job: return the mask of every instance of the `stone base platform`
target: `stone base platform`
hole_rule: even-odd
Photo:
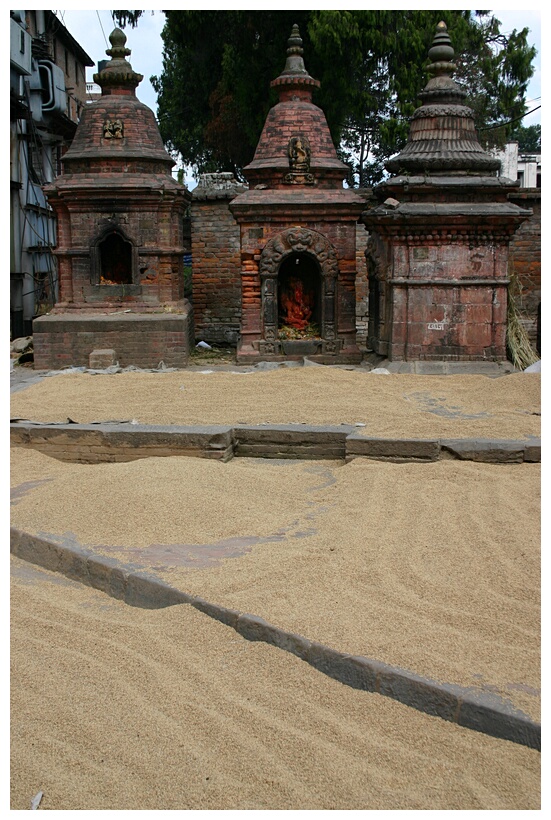
[[[122,368],[131,365],[141,368],[157,368],[162,361],[168,367],[184,368],[188,363],[190,351],[193,344],[193,324],[192,309],[190,305],[177,313],[117,313],[96,315],[92,313],[58,314],[37,317],[33,323],[34,353],[34,368],[40,370],[62,369],[69,366],[88,367],[91,353],[100,350],[114,351],[115,359]]]
[[[266,361],[275,362],[295,361],[302,362],[306,358],[311,362],[324,365],[341,364],[359,365],[363,358],[363,353],[356,345],[345,348],[338,347],[335,352],[324,352],[324,343],[320,340],[289,340],[277,343],[276,352],[268,353],[257,345],[240,344],[237,349],[236,360],[238,364],[255,364]]]

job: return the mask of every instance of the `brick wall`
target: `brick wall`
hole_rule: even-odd
[[[72,316],[63,314],[38,317],[34,323],[34,369],[61,369],[71,366],[88,367],[90,354],[95,350],[110,349],[115,350],[115,360],[123,367],[130,365],[146,369],[157,368],[162,361],[166,367],[184,367],[188,365],[190,347],[189,330],[192,319],[191,308],[188,313],[172,314],[123,315],[99,316],[76,314]]]
[[[520,226],[513,238],[510,245],[509,270],[510,275],[516,277],[518,284],[516,303],[531,342],[533,346],[537,347],[538,308],[541,302],[541,189],[522,189],[509,196],[510,200],[520,207],[533,209],[533,216]]]
[[[241,318],[241,290],[240,229],[228,207],[230,201],[245,188],[226,174],[204,175],[193,194],[191,218],[192,276],[195,338],[213,344],[230,344],[234,347],[239,341]]]

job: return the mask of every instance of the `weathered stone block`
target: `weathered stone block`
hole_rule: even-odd
[[[525,442],[521,441],[477,439],[466,439],[446,440],[442,439],[440,443],[442,448],[462,460],[495,463],[519,463],[524,461]]]
[[[541,440],[536,441],[530,441],[525,444],[524,453],[524,462],[541,462]]]
[[[438,460],[440,453],[440,443],[435,440],[427,440],[405,439],[401,440],[374,438],[351,434],[346,438],[346,456],[362,456],[366,457],[396,460],[421,459],[428,461]]]
[[[114,365],[117,363],[115,350],[111,349],[106,349],[104,350],[94,350],[90,353],[89,360],[89,369],[105,369]]]
[[[217,604],[211,603],[200,597],[194,597],[192,601],[190,601],[194,607],[209,616],[235,629],[236,629],[237,621],[240,616],[239,611],[230,609]]]
[[[381,664],[377,678],[377,691],[382,695],[389,697],[427,714],[436,716],[449,721],[455,721],[459,710],[459,700],[456,694],[449,690],[444,686],[433,683],[405,670],[395,669]]]
[[[484,702],[484,696],[481,694],[461,703],[457,721],[459,725],[496,737],[505,739],[539,750],[541,749],[541,727],[521,713],[512,710],[508,715],[503,708],[498,708]]]

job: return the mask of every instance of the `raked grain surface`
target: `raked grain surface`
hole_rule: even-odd
[[[11,810],[29,809],[33,797],[42,791],[41,810],[538,810],[540,753],[530,749],[474,732],[420,713],[378,695],[353,690],[315,671],[297,658],[268,645],[248,642],[230,629],[185,605],[162,610],[136,610],[99,593],[12,559]]]
[[[426,464],[398,464],[357,459],[346,465],[332,462],[276,462],[260,459],[235,459],[225,464],[212,460],[176,457],[97,465],[65,464],[32,450],[12,449],[13,526],[70,545],[78,544],[136,567],[145,567],[177,588],[222,605],[258,615],[276,625],[345,652],[367,656],[432,679],[499,694],[534,719],[539,719],[540,464],[499,465],[449,461]]]
[[[135,420],[141,424],[179,425],[287,423],[304,423],[312,425],[359,424],[358,433],[385,437],[452,438],[478,437],[519,439],[540,434],[540,374],[517,373],[497,378],[475,375],[453,376],[383,375],[331,367],[313,366],[249,372],[201,372],[187,371],[150,373],[130,372],[109,375],[80,373],[69,373],[47,378],[11,396],[11,416],[45,422],[64,422],[68,417],[77,423]]]

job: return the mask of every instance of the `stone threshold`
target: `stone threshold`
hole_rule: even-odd
[[[348,461],[358,457],[397,462],[415,462],[424,463],[447,459],[506,464],[541,461],[541,441],[538,437],[521,440],[473,438],[449,439],[401,439],[374,437],[358,434],[356,427],[350,425],[314,426],[303,424],[277,425],[273,424],[251,425],[170,426],[142,425],[129,422],[106,422],[90,424],[62,423],[41,423],[15,418],[10,425],[10,439],[13,446],[30,447],[63,461],[86,463],[124,462],[146,457],[188,456],[217,459],[225,462],[235,457],[321,460],[325,459]]]
[[[60,544],[11,527],[10,538],[11,553],[19,558],[97,589],[132,606],[154,609],[186,603],[230,627],[250,641],[263,641],[295,655],[326,675],[348,686],[389,697],[419,711],[476,731],[541,751],[541,726],[507,701],[494,694],[452,684],[443,684],[369,658],[347,654],[278,627],[254,615],[227,608],[174,588],[147,571],[125,565],[112,558],[96,555],[90,549]]]

